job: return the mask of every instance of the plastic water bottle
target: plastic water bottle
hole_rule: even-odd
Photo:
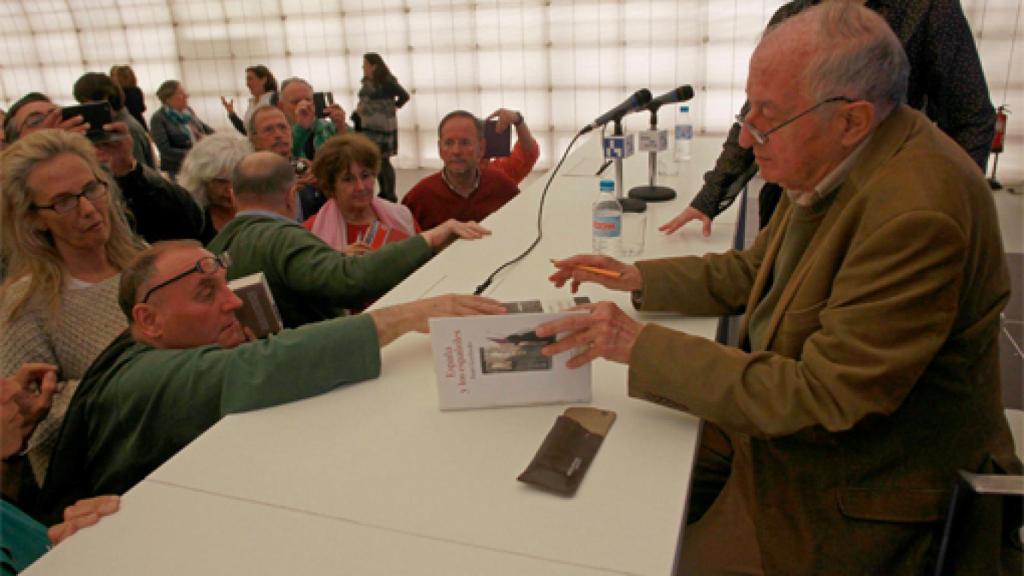
[[[592,234],[592,248],[594,253],[608,255],[617,255],[620,250],[623,210],[615,194],[615,185],[613,180],[605,179],[600,181],[600,191],[593,205]]]
[[[690,117],[689,106],[684,105],[679,107],[679,113],[675,127],[675,132],[673,156],[676,162],[680,162],[690,160],[691,156],[691,147],[693,136],[693,125]]]

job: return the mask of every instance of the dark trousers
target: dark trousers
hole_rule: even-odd
[[[381,160],[381,168],[378,176],[379,190],[378,195],[379,197],[393,202],[397,202],[397,196],[395,191],[396,183],[395,171],[388,156],[383,156]]]

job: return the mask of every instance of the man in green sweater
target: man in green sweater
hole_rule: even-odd
[[[477,238],[490,232],[477,224],[455,222],[447,223],[400,242],[386,245],[379,250],[359,256],[349,256],[337,251],[293,220],[295,197],[291,190],[296,176],[287,161],[272,152],[255,152],[237,164],[233,177],[233,187],[239,212],[208,245],[213,253],[229,251],[233,260],[227,278],[234,279],[258,272],[264,273],[286,327],[292,327],[344,315],[346,308],[353,308],[385,293],[405,278],[454,237]]]
[[[41,494],[37,518],[50,524],[68,504],[88,495],[122,494],[227,414],[268,407],[314,396],[348,383],[377,377],[381,372],[380,347],[409,331],[428,332],[428,317],[502,313],[499,303],[482,297],[449,295],[388,307],[357,316],[340,318],[281,332],[266,339],[249,342],[234,313],[242,303],[226,285],[226,257],[213,255],[191,240],[157,243],[142,253],[122,274],[118,300],[129,321],[129,328],[100,355],[83,378],[72,401]]]

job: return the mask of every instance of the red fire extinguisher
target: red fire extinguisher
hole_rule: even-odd
[[[1004,146],[1007,120],[1009,110],[1006,105],[1002,105],[997,108],[995,131],[994,137],[992,143],[991,150],[994,155],[992,175],[988,180],[991,189],[995,190],[999,190],[1003,188],[996,178],[996,171],[998,163],[999,154],[1004,150]]]
[[[995,133],[991,149],[992,152],[997,154],[1002,152],[1004,148],[1004,143],[1007,119],[1008,108],[1004,105],[998,107],[996,117]]]

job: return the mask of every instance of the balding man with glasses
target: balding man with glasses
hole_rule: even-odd
[[[933,561],[942,520],[958,471],[1020,473],[1002,403],[998,359],[999,316],[1010,292],[996,209],[983,176],[969,155],[922,114],[901,103],[909,73],[906,54],[882,17],[858,3],[836,1],[813,7],[768,31],[752,55],[746,89],[751,108],[741,119],[740,145],[750,149],[766,179],[783,184],[786,192],[776,216],[748,250],[624,264],[603,256],[580,255],[556,262],[555,284],[593,282],[631,293],[640,310],[700,315],[744,314],[738,349],[660,326],[640,323],[609,302],[592,305],[592,313],[537,327],[538,337],[571,332],[544,353],[584,347],[570,367],[601,357],[629,365],[628,394],[702,417],[704,422],[679,561],[679,574],[922,574]],[[998,501],[979,509],[964,527],[960,574],[1021,574],[1019,514],[1004,513]],[[611,269],[615,277],[590,273],[583,266]]]
[[[73,398],[42,492],[37,516],[45,522],[54,520],[63,508],[81,497],[125,492],[226,414],[272,406],[321,394],[344,384],[378,377],[381,369],[380,348],[408,331],[426,332],[428,317],[502,313],[504,309],[495,301],[477,296],[442,296],[384,308],[364,314],[284,330],[272,338],[252,341],[234,314],[242,302],[227,286],[226,271],[231,262],[226,254],[214,255],[192,240],[157,243],[139,255],[122,274],[118,301],[129,321],[129,330],[115,340],[90,367]]]

